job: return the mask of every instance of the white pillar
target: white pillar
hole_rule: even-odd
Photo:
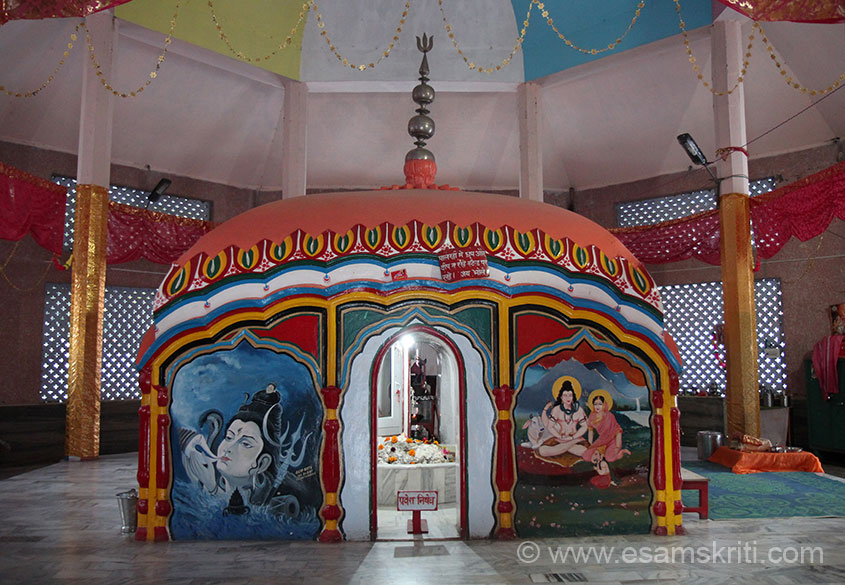
[[[282,178],[283,199],[306,195],[307,154],[307,84],[291,80],[285,82],[283,135]]]
[[[712,86],[715,91],[724,93],[733,88],[741,73],[744,51],[741,23],[736,20],[726,19],[713,22],[712,45]],[[746,142],[746,131],[744,89],[744,84],[740,83],[729,95],[714,95],[713,101],[715,128],[716,147],[743,146]],[[717,160],[717,174],[721,181],[720,193],[749,193],[747,156],[740,152],[731,152],[725,161]]]
[[[534,83],[522,83],[518,89],[519,130],[520,140],[520,197],[540,202],[544,202],[543,189],[543,180],[542,157],[540,138],[540,86]]]
[[[110,183],[110,173],[114,95],[103,87],[86,53],[83,64],[77,172],[77,183],[82,184],[90,184],[108,188]],[[114,20],[112,9],[88,15],[85,20],[91,35],[95,55],[105,79],[114,86],[113,56],[117,41],[118,30]]]

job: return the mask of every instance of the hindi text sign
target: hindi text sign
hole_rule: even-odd
[[[436,511],[438,503],[438,491],[397,491],[397,511]]]
[[[442,280],[447,282],[475,278],[488,278],[488,264],[486,252],[480,248],[468,248],[464,249],[449,248],[439,254],[439,260]]]

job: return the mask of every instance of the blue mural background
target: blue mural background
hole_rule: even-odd
[[[317,511],[322,502],[322,492],[319,479],[319,452],[321,440],[322,409],[311,373],[307,367],[290,356],[267,348],[257,348],[243,340],[234,347],[224,347],[216,351],[197,356],[178,370],[173,382],[171,416],[171,437],[174,478],[172,489],[173,513],[169,524],[173,539],[313,539],[321,526]],[[274,493],[278,496],[295,497],[299,503],[297,514],[276,514],[267,506],[244,505],[250,510],[240,513],[229,513],[231,502],[222,493],[210,493],[187,472],[179,442],[193,432],[207,436],[211,455],[215,448],[207,426],[202,429],[201,422],[208,413],[218,412],[223,422],[222,434],[228,423],[241,406],[269,384],[275,384],[280,398],[282,427],[293,433],[301,423],[300,448],[304,450],[301,463],[290,467]]]

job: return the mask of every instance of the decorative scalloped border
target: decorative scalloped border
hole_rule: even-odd
[[[202,252],[183,265],[174,265],[157,291],[154,307],[155,312],[186,293],[201,290],[230,275],[267,272],[287,263],[299,261],[312,261],[330,264],[355,255],[373,255],[392,260],[404,254],[435,255],[448,249],[478,247],[491,256],[507,262],[533,261],[553,264],[575,273],[585,273],[607,281],[624,294],[661,309],[654,281],[645,270],[623,257],[610,257],[594,245],[582,246],[567,238],[556,239],[537,229],[521,232],[507,226],[494,229],[476,223],[463,227],[447,221],[431,226],[415,220],[403,225],[396,225],[386,222],[369,228],[359,224],[343,233],[327,231],[315,235],[299,230],[279,241],[264,240],[245,250],[230,246],[212,256]]]

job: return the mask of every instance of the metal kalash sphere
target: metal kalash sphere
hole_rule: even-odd
[[[428,116],[423,114],[419,114],[411,118],[408,123],[408,133],[412,136],[419,139],[429,139],[435,134],[435,124],[433,119]]]
[[[413,101],[419,104],[431,104],[435,99],[435,92],[434,88],[426,84],[420,84],[413,89],[412,96]]]

